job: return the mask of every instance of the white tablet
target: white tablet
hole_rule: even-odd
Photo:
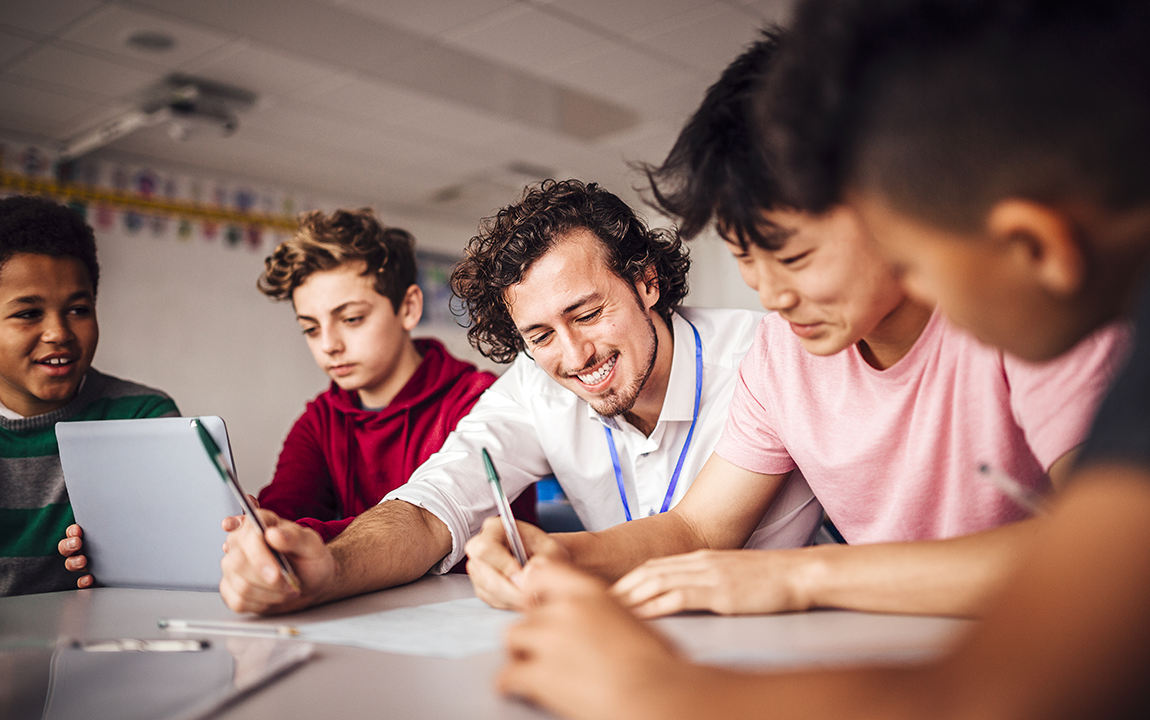
[[[104,586],[217,591],[221,575],[220,561],[226,533],[221,528],[222,518],[243,513],[210,457],[190,418],[156,418],[57,423],[56,430],[65,482],[77,523],[81,526],[89,571]],[[199,418],[221,449],[229,465],[235,470],[223,420],[214,415]]]

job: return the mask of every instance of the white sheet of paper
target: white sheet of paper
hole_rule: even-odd
[[[480,653],[497,651],[501,648],[503,629],[519,617],[517,612],[494,609],[476,597],[385,611],[332,621],[299,625],[301,638],[312,642],[353,646],[393,653],[444,658],[461,658]]]

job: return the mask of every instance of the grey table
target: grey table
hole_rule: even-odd
[[[492,680],[503,660],[498,651],[453,660],[392,654],[345,646],[319,645],[312,660],[221,712],[220,718],[338,718],[542,718],[538,709],[496,696]],[[822,611],[770,616],[724,617],[700,614],[664,618],[654,623],[693,657],[701,661],[745,667],[818,666],[854,662],[913,661],[939,653],[967,626],[964,621],[941,618]],[[148,638],[166,637],[156,624],[159,617],[236,620],[216,593],[101,588],[0,599],[0,685],[5,691],[42,681],[43,668],[20,662],[21,648],[46,647],[62,636],[86,640],[127,637]],[[314,622],[473,596],[469,580],[463,575],[429,576],[409,585],[358,597],[281,618],[257,621],[270,624]]]

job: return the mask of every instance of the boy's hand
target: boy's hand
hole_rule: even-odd
[[[523,610],[528,606],[530,596],[521,587],[523,569],[511,552],[501,519],[496,515],[485,520],[480,532],[466,544],[465,549],[468,557],[467,570],[477,596],[495,608]],[[566,549],[549,535],[537,527],[520,521],[516,521],[531,565],[531,559],[537,556],[570,562],[570,556]]]
[[[58,543],[58,552],[65,557],[64,565],[67,570],[73,572],[79,572],[85,570],[87,563],[87,557],[82,554],[82,530],[78,524],[72,524],[67,529],[65,538]],[[91,574],[85,574],[77,578],[77,587],[82,589],[94,586],[95,580]]]
[[[795,586],[803,556],[785,551],[725,550],[701,550],[689,553],[649,560],[617,581],[610,591],[623,605],[630,608],[638,617],[649,618],[690,610],[705,610],[720,614],[776,613],[806,609]]]
[[[225,518],[221,525],[229,532],[224,548],[225,554],[221,561],[222,575],[220,593],[226,604],[235,611],[274,614],[292,611],[324,601],[324,592],[335,578],[336,566],[333,555],[315,531],[279,517],[273,511],[257,510],[268,529],[265,538],[261,538],[259,528],[242,516]],[[283,576],[273,555],[268,549],[268,544],[286,555],[301,585],[301,590],[297,593]]]
[[[524,591],[532,594],[536,604],[527,610],[525,619],[509,629],[505,637],[507,662],[497,678],[497,688],[502,693],[525,698],[564,717],[596,719],[647,717],[677,717],[691,711],[673,696],[698,684],[684,677],[695,671],[664,638],[653,632],[609,596],[602,581],[582,573],[568,565],[541,558],[532,562],[524,572]]]

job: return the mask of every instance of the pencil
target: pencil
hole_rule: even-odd
[[[981,476],[1013,500],[1019,505],[1035,515],[1045,514],[1044,499],[1042,495],[1011,477],[983,462],[979,467],[979,472]]]
[[[266,637],[292,637],[301,635],[300,630],[296,627],[285,625],[266,625],[240,622],[220,621],[203,621],[172,619],[162,619],[157,622],[160,628],[175,632],[200,632],[212,634],[259,636]]]

